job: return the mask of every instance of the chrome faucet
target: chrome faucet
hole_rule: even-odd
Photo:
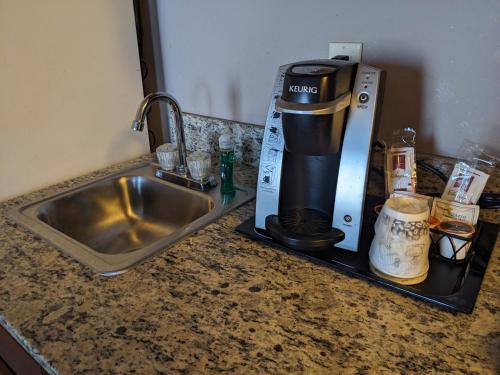
[[[176,168],[177,172],[182,175],[187,174],[186,149],[183,120],[180,107],[177,101],[170,95],[164,92],[156,92],[148,95],[141,101],[134,120],[132,124],[132,130],[143,132],[145,117],[151,105],[158,101],[164,101],[171,107],[174,114],[174,120],[176,131],[176,135],[179,158],[179,163]]]

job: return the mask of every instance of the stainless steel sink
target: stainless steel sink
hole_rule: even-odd
[[[195,191],[155,178],[155,167],[150,164],[144,164],[101,179],[17,208],[9,213],[14,219],[79,261],[103,275],[114,275],[123,272],[169,246],[183,237],[205,226],[227,212],[247,202],[255,197],[254,189],[237,189],[235,196],[223,196],[217,187],[206,193]]]

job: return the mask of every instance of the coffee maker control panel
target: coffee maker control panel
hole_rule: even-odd
[[[369,66],[360,64],[357,73],[353,89],[350,109],[346,125],[338,176],[336,196],[333,214],[333,227],[340,229],[345,233],[345,239],[337,244],[337,247],[352,251],[358,251],[359,240],[363,218],[364,204],[370,160],[371,145],[374,131],[378,97],[381,87],[382,71]]]
[[[275,104],[277,99],[281,97],[286,70],[291,66],[291,64],[280,66],[274,86],[272,99],[268,111],[262,144],[261,155],[258,175],[256,209],[256,228],[265,229],[265,220],[268,215],[277,215],[278,213],[282,162],[283,158],[284,142],[281,114],[275,110]]]

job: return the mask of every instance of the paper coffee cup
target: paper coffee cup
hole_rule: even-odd
[[[369,256],[371,265],[384,274],[399,278],[422,280],[421,276],[426,275],[429,267],[428,255],[430,244],[428,221],[429,213],[429,207],[425,202],[411,197],[394,197],[386,201],[375,224],[375,236],[370,247]]]

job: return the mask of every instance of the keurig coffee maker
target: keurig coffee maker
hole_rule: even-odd
[[[350,63],[342,60],[312,60],[281,66],[279,70],[265,128],[258,176],[255,227],[258,232],[278,243],[295,250],[310,252],[331,250],[336,247],[357,252],[361,228],[372,140],[382,84],[382,71],[366,65]]]

